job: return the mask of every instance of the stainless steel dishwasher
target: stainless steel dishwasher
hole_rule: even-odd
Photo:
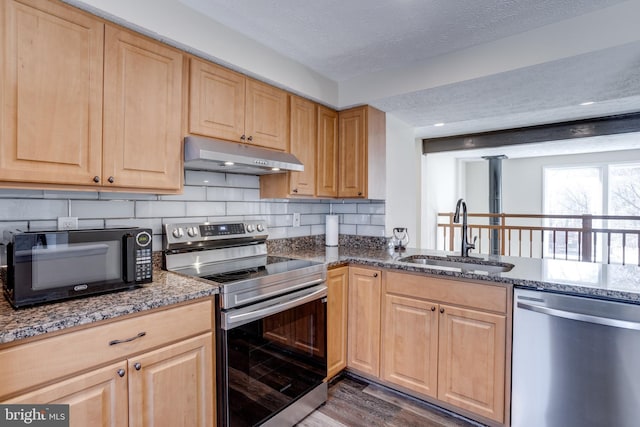
[[[623,427],[640,425],[640,305],[630,304],[557,294],[516,289],[514,297],[514,316],[512,382],[512,427],[597,427],[608,426]]]

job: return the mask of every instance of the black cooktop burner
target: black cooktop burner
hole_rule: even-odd
[[[204,276],[203,278],[209,280],[219,283],[229,283],[258,278],[274,274],[282,273],[319,264],[315,262],[276,256],[267,256],[266,265],[252,268]]]

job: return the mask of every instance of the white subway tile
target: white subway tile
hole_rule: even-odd
[[[226,173],[226,186],[230,187],[249,188],[260,188],[259,178],[258,176],[250,175],[232,174]]]
[[[237,188],[221,187],[208,187],[206,193],[206,199],[212,201],[240,201],[244,200],[244,189]]]
[[[134,216],[134,202],[132,201],[116,200],[106,201],[83,201],[81,200],[77,201],[73,200],[70,202],[71,206],[71,216],[82,218],[91,218],[95,219],[106,218],[126,218]],[[63,215],[58,216],[67,216],[66,211]]]
[[[176,201],[202,201],[206,200],[206,188],[202,186],[184,186],[182,194],[170,195],[160,195],[159,198],[161,200]]]
[[[11,189],[0,189],[0,198],[43,198],[44,192],[41,190],[33,190]]]
[[[60,216],[68,216],[68,205],[66,200],[21,199],[7,199],[0,202],[0,221],[17,221],[47,219],[55,219]]]
[[[357,235],[362,236],[369,236],[384,237],[384,226],[364,225],[357,225]]]
[[[135,204],[135,218],[158,217],[182,217],[187,216],[185,206],[185,202],[175,201],[137,201]]]
[[[287,237],[296,237],[307,236],[311,235],[311,230],[310,226],[302,226],[300,227],[287,227],[286,229]]]
[[[226,214],[226,206],[225,202],[186,202],[186,216],[221,216]]]
[[[100,229],[104,228],[105,220],[101,219],[97,219],[87,220],[79,219],[78,224],[79,229]]]
[[[243,194],[242,200],[247,201],[259,201],[260,199],[260,190],[258,189],[244,189],[242,190]]]
[[[64,191],[44,190],[44,198],[49,199],[80,199],[97,200],[100,194],[96,191],[91,192],[79,191]]]
[[[243,222],[245,218],[241,216],[211,216],[206,219],[206,221],[213,223],[220,222]]]
[[[333,213],[337,214],[346,213],[357,213],[357,204],[353,203],[349,203],[345,204],[334,204],[332,205],[332,209]]]
[[[345,214],[343,215],[342,216],[342,222],[346,224],[360,224],[364,225],[366,224],[370,224],[370,217],[369,215],[359,214]]]
[[[339,224],[339,233],[342,234],[356,235],[357,233],[356,225],[343,224]]]
[[[384,203],[372,203],[370,204],[358,204],[358,213],[365,214],[385,214],[385,207]]]
[[[288,227],[273,227],[275,228],[270,228],[268,229],[269,235],[268,239],[277,239],[286,238],[287,236],[287,231]]]
[[[153,234],[162,234],[162,223],[160,219],[158,218],[139,219],[132,218],[128,219],[109,219],[105,221],[105,227],[110,228],[131,227],[148,228],[152,229]]]
[[[222,186],[226,185],[225,173],[210,172],[204,171],[196,171],[186,170],[185,173],[185,185],[210,186]]]
[[[326,231],[325,228],[325,224],[320,224],[322,225],[312,225],[311,228],[311,235],[324,235]]]
[[[227,202],[227,215],[256,215],[261,214],[261,202]]]
[[[200,223],[207,222],[207,217],[170,217],[168,218],[162,218],[162,223],[163,225],[167,224],[186,223]]]
[[[0,222],[0,239],[1,241],[5,230],[10,230],[8,231],[15,230],[28,231],[29,226],[27,221],[11,221],[9,222]]]
[[[162,239],[162,235],[153,235],[152,238],[152,251],[156,252],[158,251],[162,251],[163,249]]]
[[[385,225],[385,215],[370,215],[371,225]]]
[[[133,201],[140,200],[158,200],[158,196],[156,194],[138,193],[130,193],[108,192],[99,192],[99,200],[129,200]]]
[[[29,230],[33,231],[34,230],[57,230],[58,226],[57,225],[57,220],[44,220],[40,221],[30,221],[29,224]]]
[[[301,215],[301,225],[313,225],[324,224],[325,222],[325,215],[311,214],[304,214],[306,215]]]

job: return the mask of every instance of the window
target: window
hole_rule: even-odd
[[[623,230],[640,230],[640,222],[623,217],[640,215],[640,164],[613,164],[609,165],[575,167],[548,167],[544,169],[544,215],[565,215],[569,218],[549,218],[545,220],[545,226],[558,229],[545,232],[544,256],[579,260],[585,244],[595,248],[592,253],[596,261],[620,263],[638,263],[638,235],[634,233],[624,233]],[[606,220],[599,219],[593,220],[591,227],[595,232],[589,236],[585,235],[585,241],[581,241],[579,230],[585,226],[581,216],[586,214],[615,216]]]

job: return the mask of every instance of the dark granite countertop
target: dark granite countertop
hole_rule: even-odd
[[[395,269],[463,279],[482,280],[513,285],[517,287],[593,297],[640,304],[640,267],[633,265],[612,265],[562,260],[509,257],[478,257],[488,261],[514,264],[513,268],[510,272],[490,273],[470,270],[465,272],[458,268],[425,266],[398,261],[402,258],[415,255],[442,256],[453,255],[447,252],[409,249],[401,254],[383,249],[372,249],[364,247],[354,248],[345,247],[333,248],[316,246],[308,248],[298,248],[294,250],[280,249],[275,255],[306,259],[327,263],[328,267],[346,264],[357,264],[382,268]]]
[[[218,287],[210,282],[161,270],[154,270],[153,282],[138,288],[78,299],[69,300],[16,310],[11,307],[4,297],[0,296],[0,344],[48,333],[75,326],[88,324],[125,315],[144,311],[213,295],[218,293]]]

